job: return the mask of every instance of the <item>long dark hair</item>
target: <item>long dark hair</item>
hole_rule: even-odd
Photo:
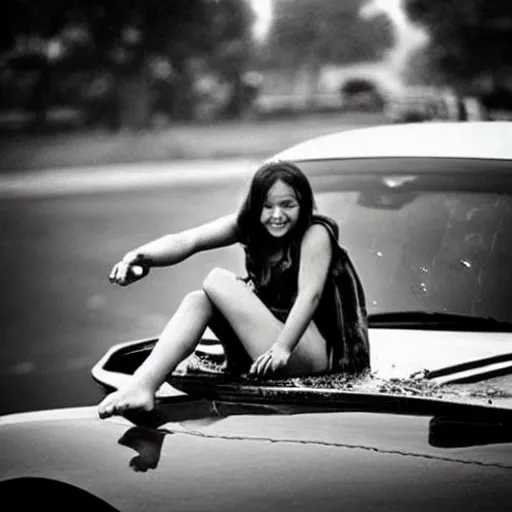
[[[264,164],[258,168],[253,177],[247,194],[238,213],[237,222],[240,234],[240,238],[245,247],[247,256],[246,262],[249,267],[263,264],[263,257],[264,251],[271,241],[271,236],[260,222],[261,212],[269,190],[280,179],[294,190],[299,204],[299,215],[296,225],[283,241],[284,245],[284,255],[283,260],[285,268],[291,264],[292,252],[296,251],[304,233],[312,220],[313,212],[316,208],[312,189],[309,180],[298,166],[290,162],[284,161],[274,161]],[[262,279],[266,281],[269,276],[268,272],[264,270]]]

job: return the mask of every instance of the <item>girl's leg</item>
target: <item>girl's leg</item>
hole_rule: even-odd
[[[223,269],[213,269],[203,283],[203,288],[212,303],[229,323],[252,360],[254,360],[271,347],[283,328],[283,323],[278,320],[255,294],[241,281],[232,273]],[[326,371],[329,367],[329,356],[326,342],[312,321],[291,355],[287,373],[295,375],[316,373]]]
[[[214,311],[208,326],[222,344],[224,350],[225,360],[223,366],[223,372],[234,376],[239,376],[248,372],[252,363],[252,360],[242,343],[228,321],[217,308],[213,306]]]
[[[179,363],[192,353],[200,340],[212,315],[213,308],[211,303],[204,291],[200,290],[187,294],[174,314],[164,329],[158,341],[148,357],[134,373],[126,385],[108,396],[100,403],[98,411],[101,418],[123,413],[128,410],[152,410],[154,406],[155,393],[164,381],[169,372],[173,371]]]

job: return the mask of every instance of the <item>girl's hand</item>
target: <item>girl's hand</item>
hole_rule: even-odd
[[[144,260],[142,255],[136,254],[128,253],[121,261],[115,264],[109,276],[110,282],[122,286],[126,286],[145,277],[149,273],[150,267]]]
[[[256,359],[249,370],[249,375],[260,378],[262,378],[270,372],[275,372],[280,369],[285,367],[287,365],[291,355],[291,351],[275,343],[271,348]]]

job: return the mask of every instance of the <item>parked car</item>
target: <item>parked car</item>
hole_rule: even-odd
[[[204,363],[200,373],[174,372],[159,391],[156,411],[99,420],[95,406],[7,415],[0,419],[0,495],[3,504],[14,503],[18,510],[49,506],[52,510],[83,506],[92,510],[143,511],[391,510],[396,511],[505,510],[512,501],[512,209],[512,125],[506,122],[440,123],[370,127],[321,137],[287,149],[271,158],[295,161],[311,179],[320,211],[337,219],[341,241],[357,268],[365,287],[370,325],[372,374],[353,380],[338,374],[256,382],[243,377],[230,378],[217,368],[223,357],[218,340],[206,336],[194,355]],[[145,358],[157,340],[150,338],[114,345],[92,369],[92,376],[107,393],[117,387]]]
[[[347,110],[374,112],[382,112],[384,108],[386,100],[385,96],[378,85],[372,80],[363,77],[349,79],[344,82],[340,88],[340,92],[343,108]]]
[[[390,122],[399,123],[404,123],[429,121],[482,121],[488,119],[488,115],[484,106],[476,96],[462,95],[449,88],[444,88],[425,86],[411,86],[398,94],[387,96],[384,111],[386,117]]]

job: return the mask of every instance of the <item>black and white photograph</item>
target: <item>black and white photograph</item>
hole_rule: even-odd
[[[496,511],[510,510],[512,500],[512,1],[496,0],[5,0],[0,30],[0,505],[18,510],[141,512]]]

